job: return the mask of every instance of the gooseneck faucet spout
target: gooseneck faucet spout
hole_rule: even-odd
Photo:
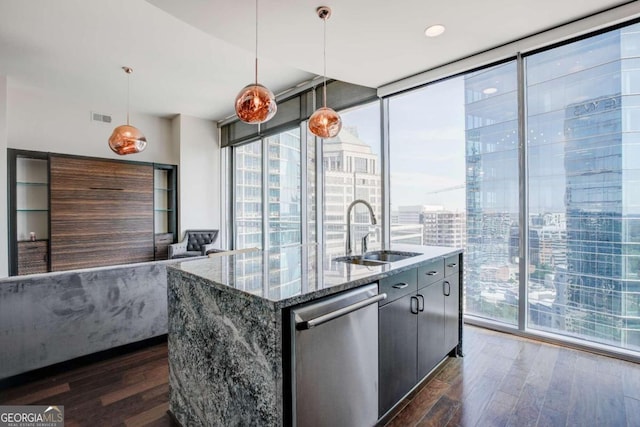
[[[357,199],[352,202],[349,206],[347,210],[347,227],[346,250],[346,255],[351,255],[352,251],[351,242],[351,212],[355,205],[359,203],[364,204],[368,209],[370,214],[371,224],[376,226],[377,222],[372,206],[366,201],[362,199]]]

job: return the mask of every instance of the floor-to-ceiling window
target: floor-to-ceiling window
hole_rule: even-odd
[[[534,333],[545,332],[632,350],[640,350],[640,194],[640,147],[640,24],[634,24],[526,55],[522,58],[460,75],[389,98],[389,120],[391,241],[438,244],[438,210],[450,210],[448,198],[460,187],[464,194],[465,229],[463,242],[454,246],[465,246],[465,311],[472,318],[502,323]],[[460,171],[445,156],[457,152],[463,167]],[[520,64],[522,80],[517,78]]]
[[[236,247],[318,241],[323,244],[329,259],[345,253],[347,207],[358,197],[371,203],[380,223],[383,210],[388,216],[390,242],[461,247],[465,249],[465,312],[473,321],[497,323],[529,333],[546,334],[635,351],[640,349],[640,191],[640,24],[632,24],[524,55],[514,55],[514,59],[439,81],[387,98],[389,163],[381,161],[379,102],[367,104],[341,113],[345,128],[335,139],[317,140],[307,134],[300,145],[269,139],[234,148]],[[371,227],[367,209],[358,205],[353,217],[352,248],[358,252],[364,234],[369,233],[370,248],[384,244],[380,227]],[[388,163],[390,209],[383,209],[382,168]],[[316,205],[322,214],[321,235],[316,235]],[[322,153],[321,169],[315,166],[315,153]],[[322,181],[322,198],[315,186]]]
[[[302,162],[300,132],[297,128],[234,148],[235,198],[234,210],[235,224],[235,247],[239,249],[251,247],[278,247],[290,244],[300,244],[302,240]]]
[[[269,247],[277,247],[290,244],[300,244],[302,240],[302,220],[301,161],[300,131],[296,130],[278,134],[274,136],[267,137],[265,142],[268,150],[268,188],[267,192],[269,211],[268,217],[269,231]]]
[[[629,349],[640,349],[640,314],[638,308],[640,258],[640,150],[638,146],[640,139],[640,25],[636,24],[574,42],[526,57],[527,134],[529,193],[529,234],[528,327]]]
[[[374,102],[340,113],[343,123],[341,132],[334,138],[322,140],[324,187],[323,243],[328,260],[345,254],[345,244],[347,236],[347,209],[354,200],[360,199],[370,203],[377,219],[377,226],[372,226],[368,209],[362,203],[354,206],[351,219],[352,227],[351,232],[353,252],[362,251],[362,238],[368,234],[369,248],[380,248],[382,243],[381,223],[382,205],[381,147],[380,128],[380,102]]]
[[[518,181],[517,87],[514,61],[438,82],[391,98],[389,104],[390,195],[391,207],[391,242],[457,247],[465,248],[465,304],[467,313],[516,325],[518,309],[518,263],[517,242],[513,243],[513,232],[517,235],[519,214]]]
[[[465,149],[464,82],[462,77],[455,77],[389,99],[389,140],[390,202],[391,206],[390,237],[391,243],[402,243],[457,247],[465,247],[466,237],[465,188]]]
[[[519,279],[518,233],[519,229],[519,199],[517,73],[515,60],[506,63],[466,74],[464,78],[465,104],[465,127],[467,239],[465,266],[466,291],[465,296],[467,313],[516,326],[518,319]]]
[[[234,148],[234,203],[235,249],[256,248],[281,248],[293,245],[300,245],[303,241],[303,206],[302,199],[308,193],[302,189],[309,182],[303,182],[302,178],[309,152],[301,152],[306,145],[301,142],[299,127],[289,130],[246,144]],[[268,286],[268,292],[285,296],[299,292],[301,280],[299,262],[302,250],[298,247],[267,252],[250,253],[237,259],[234,267],[237,273],[238,287],[250,292],[264,292],[264,286]]]
[[[237,248],[262,247],[263,202],[262,146],[262,141],[257,141],[238,147],[234,151],[234,178],[235,186],[234,190],[235,238],[235,244]]]

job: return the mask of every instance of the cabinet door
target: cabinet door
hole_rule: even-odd
[[[444,310],[444,300],[442,282],[437,282],[418,290],[418,297],[420,304],[420,310],[418,316],[418,334],[417,347],[418,351],[417,380],[419,381],[425,376],[444,358],[447,353],[444,348],[445,321]]]
[[[461,309],[460,305],[459,280],[459,274],[447,276],[443,282],[442,290],[444,294],[445,324],[444,332],[445,334],[444,348],[446,353],[447,353],[457,346],[459,341],[459,314]]]
[[[168,245],[173,243],[173,233],[162,233],[155,235],[155,260],[166,260],[168,257]]]
[[[418,288],[417,283],[416,269],[411,269],[379,280],[379,293],[387,293],[387,298],[379,303],[380,307],[392,302],[406,295],[415,295]]]
[[[417,326],[416,315],[411,312],[417,312],[417,300],[415,295],[407,295],[380,308],[379,313],[379,416],[383,415],[411,389],[416,383],[416,342]]]
[[[41,240],[31,242],[33,241],[18,242],[18,275],[32,274],[35,273],[45,273],[48,271],[47,264],[47,260],[48,244],[47,240]]]
[[[70,157],[53,154],[50,158],[50,262],[52,271],[57,271],[150,261],[154,260],[153,175],[153,165],[99,159]]]

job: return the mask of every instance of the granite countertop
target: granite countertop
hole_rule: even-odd
[[[418,264],[439,257],[444,257],[463,252],[460,248],[425,246],[400,244],[392,245],[390,249],[395,251],[420,253],[420,255],[396,262],[375,266],[366,266],[334,261],[336,254],[326,255],[316,244],[291,246],[268,251],[255,251],[225,255],[221,252],[214,257],[176,263],[167,267],[171,274],[192,276],[200,281],[204,280],[214,286],[250,299],[256,298],[271,305],[273,309],[280,309],[373,282],[398,272],[412,268]]]

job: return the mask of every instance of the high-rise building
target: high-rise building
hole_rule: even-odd
[[[347,223],[347,208],[354,200],[361,199],[367,201],[376,213],[380,213],[382,204],[380,162],[378,154],[374,153],[369,145],[360,139],[356,127],[343,127],[337,137],[323,141],[324,197],[324,248],[329,257],[344,255]],[[366,207],[359,204],[354,207],[351,222],[352,248],[360,250],[362,238],[369,232],[368,240],[370,249],[380,245],[382,240],[379,216],[377,226],[371,226],[369,212]]]
[[[526,171],[519,172],[521,148],[518,143],[515,72],[509,64],[465,76],[467,151],[467,295],[477,299],[466,300],[471,313],[517,324],[517,309],[505,316],[504,306],[481,298],[484,291],[499,287],[500,274],[490,278],[481,274],[483,269],[494,269],[505,263],[511,265],[520,262],[520,203],[525,194],[529,229],[527,252],[530,264],[527,279],[529,326],[625,348],[640,348],[640,197],[637,190],[640,129],[637,125],[635,64],[640,56],[638,49],[640,25],[635,24],[531,55],[524,59],[526,114]],[[522,176],[526,178],[527,193],[519,192]]]
[[[275,248],[300,243],[302,238],[301,193],[301,157],[299,132],[295,130],[281,133],[240,147],[235,151],[235,202],[236,218],[235,236],[237,248],[262,248],[266,238],[267,248]],[[263,285],[267,280],[271,285],[271,292],[287,295],[295,291],[297,283],[291,277],[298,267],[288,261],[288,251],[269,253],[266,265],[261,252],[250,253],[238,259],[233,267],[238,274],[238,287],[249,292],[262,292]]]
[[[423,241],[425,245],[453,247],[464,248],[466,244],[466,216],[465,212],[456,212],[444,210],[437,211],[426,211],[422,213],[423,235]]]
[[[260,141],[244,145],[235,151],[235,208],[237,218],[236,237],[237,248],[262,247],[263,241],[263,230],[268,233],[268,247],[275,247],[301,242],[301,160],[299,131],[295,130],[268,137],[265,145]],[[268,224],[263,224],[263,209],[267,209]],[[265,155],[267,158],[265,175],[263,171]],[[265,187],[267,200],[263,200],[265,195]]]
[[[626,243],[638,226],[637,215],[627,215],[627,206],[630,201],[628,184],[625,180],[623,161],[624,144],[628,137],[622,131],[624,109],[620,92],[568,105],[565,111],[565,155],[564,160],[567,179],[566,196],[567,232],[568,299],[565,315],[571,318],[570,326],[573,333],[610,340],[612,337],[625,345],[631,344],[640,345],[640,327],[636,316],[627,317],[624,312],[627,294],[640,292],[640,281],[627,279],[629,272],[637,276],[637,271],[628,271],[630,258],[636,254],[627,250]]]
[[[468,313],[517,325],[517,299],[512,296],[517,294],[518,286],[512,274],[493,274],[504,271],[515,271],[510,251],[511,228],[519,220],[518,155],[517,89],[516,66],[513,61],[501,65],[466,74],[464,78],[465,111],[466,181],[466,215],[467,241],[465,257],[466,308]]]

